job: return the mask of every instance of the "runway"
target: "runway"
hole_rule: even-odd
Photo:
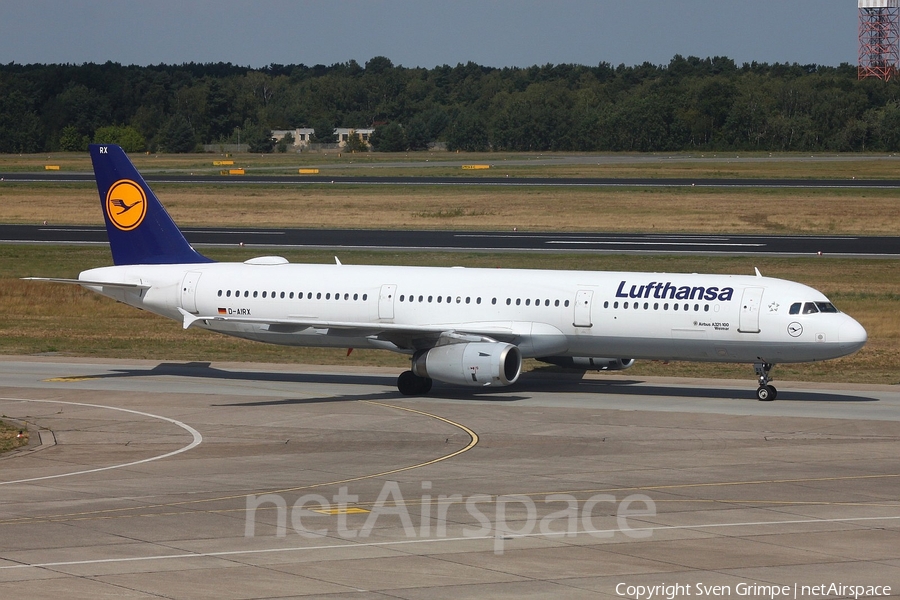
[[[639,234],[548,232],[321,229],[210,228],[195,228],[183,229],[184,236],[197,248],[241,245],[263,249],[300,249],[422,251],[530,252],[738,255],[823,255],[862,258],[870,257],[900,258],[900,237],[888,236],[716,235],[666,234]],[[0,243],[65,244],[107,244],[106,230],[101,227],[38,225],[0,225]]]
[[[313,184],[370,185],[451,186],[552,187],[631,187],[644,188],[667,187],[740,188],[882,189],[900,189],[900,180],[890,179],[787,179],[743,178],[651,178],[539,177],[447,176],[443,177],[427,176],[402,176],[294,175],[277,175],[254,173],[239,175],[199,175],[184,173],[154,173],[146,171],[142,174],[148,183],[199,184],[224,184],[309,185]],[[0,181],[23,183],[41,182],[72,183],[95,181],[93,174],[76,172],[66,173],[12,172],[0,174]]]
[[[478,393],[438,384],[429,398],[402,398],[395,390],[392,370],[226,363],[209,365],[50,357],[4,357],[0,359],[0,415],[28,423],[34,445],[0,460],[0,587],[1,597],[274,598],[319,596],[341,598],[636,597],[640,586],[686,585],[694,596],[719,597],[709,585],[744,598],[771,597],[772,586],[785,586],[799,598],[830,597],[820,585],[864,586],[873,596],[896,595],[900,585],[900,460],[900,391],[896,387],[778,382],[779,401],[756,402],[753,381],[713,381],[613,376],[526,375],[516,386]]]

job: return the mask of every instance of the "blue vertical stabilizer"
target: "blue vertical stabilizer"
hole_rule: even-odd
[[[115,265],[203,263],[214,262],[195,251],[187,241],[170,216],[120,146],[109,144],[91,144],[90,152],[113,259]]]

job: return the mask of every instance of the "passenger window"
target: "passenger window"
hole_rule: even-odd
[[[256,298],[258,297],[258,292],[256,291],[253,292],[253,297]]]
[[[566,307],[570,306],[569,305],[569,300],[565,300],[564,305]]]
[[[630,308],[629,307],[629,302],[624,302],[623,304],[623,308],[626,309]]]
[[[604,302],[604,307],[605,309],[609,307],[609,302],[607,301]]]
[[[262,298],[266,298],[267,297],[267,293],[268,292],[264,291],[262,293]],[[256,296],[255,292],[254,294],[254,298]]]
[[[560,306],[559,305],[559,300],[557,300],[559,299],[555,300],[554,305],[556,307]]]
[[[444,298],[442,296],[438,296],[437,298],[437,302],[440,303],[442,302],[442,298]]]
[[[803,314],[814,314],[819,312],[814,302],[808,302],[804,304],[803,310]]]
[[[227,290],[226,293],[226,297],[231,297],[231,290]]]
[[[531,301],[532,300],[528,299],[527,298],[525,302],[526,306],[530,306],[531,302]]]
[[[249,291],[245,290],[243,294],[244,297],[247,298],[249,297]]]
[[[367,294],[363,294],[362,299],[363,301],[367,300]]]
[[[619,307],[619,304],[617,300],[613,305],[613,308],[616,309]]]
[[[406,296],[402,295],[399,297],[399,301],[402,302],[404,301],[405,297]]]
[[[516,299],[516,304],[517,306],[521,305],[521,299]]]

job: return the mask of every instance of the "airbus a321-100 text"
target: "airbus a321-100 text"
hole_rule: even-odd
[[[626,369],[639,359],[753,363],[759,382],[757,398],[772,401],[777,393],[769,378],[773,364],[819,361],[848,355],[862,348],[868,337],[860,323],[839,311],[821,292],[800,283],[754,275],[655,274],[650,273],[372,266],[333,264],[291,264],[282,257],[264,256],[241,263],[217,263],[194,251],[120,146],[92,144],[90,151],[115,266],[87,269],[75,280],[43,279],[77,284],[119,301],[181,322],[184,328],[197,327],[242,338],[281,345],[383,349],[410,355],[412,365],[396,381],[400,392],[407,395],[427,394],[435,380],[462,386],[505,386],[517,382],[525,357],[573,368],[615,370]]]

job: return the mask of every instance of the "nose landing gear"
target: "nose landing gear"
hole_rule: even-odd
[[[761,401],[774,401],[777,396],[777,389],[769,383],[770,379],[769,374],[773,364],[769,363],[755,363],[754,368],[758,377],[759,387],[757,390],[757,398]]]

